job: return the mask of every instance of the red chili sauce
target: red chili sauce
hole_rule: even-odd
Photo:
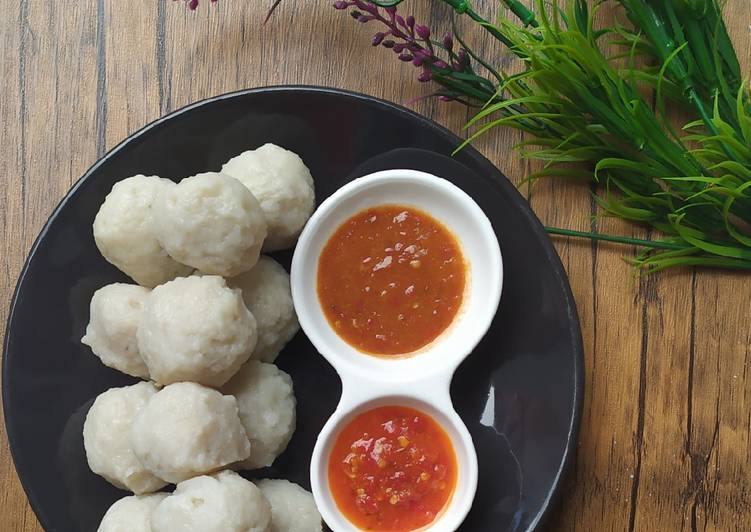
[[[356,526],[364,530],[383,532],[405,532],[419,529],[433,522],[449,501],[455,488],[457,475],[456,457],[449,436],[433,418],[415,409],[399,406],[385,406],[362,413],[349,423],[338,436],[330,456],[328,470],[329,485],[336,503],[342,513]]]
[[[450,325],[461,305],[465,288],[466,266],[459,244],[446,227],[426,213],[412,207],[396,205],[381,205],[361,211],[345,221],[329,239],[319,258],[317,286],[319,298],[326,317],[339,336],[359,350],[373,355],[394,355],[411,353],[430,343]]]

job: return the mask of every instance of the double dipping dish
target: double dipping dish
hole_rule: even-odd
[[[292,295],[301,326],[313,344],[335,369],[342,380],[342,395],[338,406],[319,434],[311,460],[311,489],[324,520],[336,532],[364,530],[398,532],[425,530],[448,532],[458,529],[471,507],[477,486],[477,458],[470,434],[453,407],[449,390],[454,371],[487,332],[500,301],[503,275],[501,252],[492,226],[478,205],[458,187],[436,176],[412,170],[387,170],[353,180],[325,200],[308,222],[299,239],[292,262],[291,275]]]

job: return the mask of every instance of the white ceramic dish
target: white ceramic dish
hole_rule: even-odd
[[[477,485],[477,458],[469,433],[453,407],[449,392],[450,383],[456,368],[487,332],[499,304],[503,278],[502,258],[496,236],[485,214],[467,194],[449,182],[433,175],[411,170],[389,170],[365,176],[348,183],[324,201],[308,222],[299,239],[292,262],[291,275],[292,295],[301,326],[315,347],[334,366],[342,381],[342,396],[337,408],[320,433],[311,459],[311,483],[314,497],[324,519],[335,532],[359,530],[341,514],[330,493],[327,475],[329,453],[340,428],[358,414],[369,409],[391,404],[411,406],[430,415],[443,426],[452,441],[457,458],[458,472],[456,489],[445,510],[428,528],[437,532],[450,532],[459,527],[471,507]],[[450,327],[431,343],[410,356],[378,357],[362,353],[341,339],[330,326],[320,305],[317,293],[317,272],[319,256],[328,239],[345,220],[363,209],[383,204],[397,204],[415,207],[428,213],[444,224],[458,240],[467,265],[467,285],[462,306]]]

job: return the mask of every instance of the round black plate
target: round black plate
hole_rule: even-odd
[[[306,87],[276,87],[235,93],[192,105],[155,122],[127,139],[91,168],[62,201],[39,236],[20,277],[7,326],[3,364],[3,396],[7,432],[18,473],[35,512],[46,531],[94,531],[109,505],[124,494],[88,470],[82,443],[82,423],[94,397],[110,387],[127,385],[134,380],[106,367],[79,341],[87,324],[89,298],[98,287],[127,279],[100,256],[93,241],[91,225],[99,206],[115,182],[136,173],[155,174],[177,180],[200,171],[217,170],[230,156],[270,141],[300,153],[315,177],[318,202],[328,196],[369,159],[382,166],[384,153],[407,146],[449,156],[460,140],[433,122],[396,105],[365,96],[335,90]],[[512,184],[474,149],[467,148],[455,158],[468,172],[446,172],[483,207],[497,232],[504,259],[505,282],[499,311],[488,335],[456,373],[452,387],[454,404],[473,435],[481,467],[476,503],[461,530],[476,532],[534,529],[545,519],[574,453],[581,411],[583,354],[576,309],[562,265],[538,220]],[[316,435],[336,405],[341,388],[337,375],[301,333],[289,344],[277,364],[292,375],[298,400],[298,426],[289,448],[269,471],[258,472],[257,476],[281,476],[309,487],[308,466]],[[432,162],[417,155],[403,163],[442,175]],[[291,252],[276,255],[288,267]]]

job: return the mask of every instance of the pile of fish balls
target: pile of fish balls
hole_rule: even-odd
[[[296,426],[296,401],[291,377],[273,363],[299,329],[291,297],[289,274],[281,264],[263,253],[292,247],[315,206],[314,181],[299,155],[270,143],[231,158],[219,172],[203,172],[176,182],[156,176],[135,175],[114,184],[92,223],[95,242],[103,257],[135,282],[101,286],[91,297],[89,322],[82,340],[106,366],[143,380],[133,385],[106,390],[96,397],[87,414],[82,432],[89,468],[116,487],[134,493],[115,502],[104,515],[98,531],[321,532],[321,517],[309,492],[285,479],[266,479],[254,484],[236,472],[268,467],[285,451]],[[177,485],[172,493],[158,491],[171,484]]]

